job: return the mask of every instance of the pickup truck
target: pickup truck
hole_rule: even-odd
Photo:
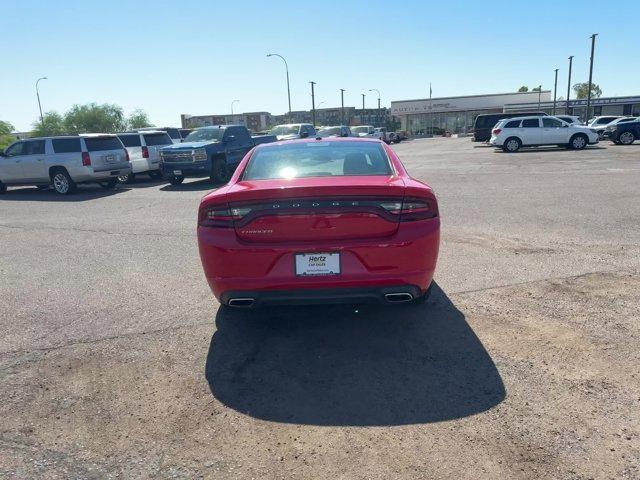
[[[273,135],[268,135],[251,137],[249,130],[245,126],[231,125],[226,125],[211,127],[204,127],[193,130],[182,142],[162,148],[160,152],[160,169],[172,185],[181,184],[186,177],[199,177],[208,176],[216,183],[224,183],[228,182],[235,169],[245,155],[257,144],[274,142],[278,139]]]

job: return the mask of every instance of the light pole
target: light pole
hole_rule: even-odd
[[[316,122],[315,119],[315,106],[314,87],[316,83],[317,82],[311,81],[310,80],[311,88],[312,108],[312,123],[314,127]]]
[[[569,115],[569,101],[571,88],[571,84],[572,64],[573,56],[569,56],[571,57],[568,57],[569,61],[568,81],[567,90],[567,96],[566,101],[565,114]]]
[[[380,94],[379,90],[375,89],[369,89],[369,91],[373,91],[377,92],[378,96],[378,104],[377,121],[378,125],[376,126],[380,127]]]
[[[35,88],[36,86],[37,99],[40,113],[41,123],[44,131],[44,124],[43,115],[40,98],[39,94],[38,85],[39,81],[46,79],[48,78],[46,77],[41,77],[36,81]]]
[[[344,95],[345,89],[340,89],[341,93],[341,125],[345,125],[344,118]]]
[[[288,106],[288,110],[289,122],[291,123],[292,119],[291,118],[291,109],[290,88],[288,65],[285,59],[285,58],[278,54],[274,53],[270,53],[266,55],[268,56],[267,57],[275,56],[281,58],[285,65],[287,84]]]
[[[231,102],[231,112],[232,122],[235,122],[234,111],[234,104],[240,101],[236,99]]]
[[[557,86],[558,70],[560,70],[556,68],[555,71],[554,91],[553,108],[553,115],[555,115],[556,111],[556,100]]]
[[[589,75],[588,88],[587,97],[586,114],[585,123],[588,122],[590,115],[591,93],[592,87],[592,78],[594,57],[595,41],[597,34],[594,34],[590,37],[592,41],[591,46],[590,66]]]

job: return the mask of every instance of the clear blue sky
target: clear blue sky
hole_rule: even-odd
[[[393,100],[428,97],[428,83],[433,82],[433,97],[515,91],[520,85],[553,87],[553,68],[559,68],[559,95],[566,95],[567,56],[574,55],[574,81],[588,80],[589,34],[598,32],[594,78],[606,96],[640,94],[640,62],[638,58],[637,0],[609,2],[581,1],[450,1],[430,3],[419,1],[226,1],[60,1],[0,0],[0,30],[4,42],[0,92],[0,119],[12,122],[18,130],[26,130],[39,117],[33,82],[42,75],[50,79],[39,82],[44,110],[66,111],[73,103],[116,103],[129,112],[137,107],[144,109],[156,125],[179,125],[179,114],[229,113],[231,100],[240,99],[234,111],[268,111],[277,115],[287,111],[284,67],[280,59],[264,57],[270,51],[286,56],[290,67],[292,109],[310,109],[309,80],[316,81],[317,103],[324,101],[323,107],[340,105],[340,88],[346,88],[345,104],[361,106],[361,93],[367,93],[367,105],[373,107],[376,101],[369,87],[381,90],[383,106]]]

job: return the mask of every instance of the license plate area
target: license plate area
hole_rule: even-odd
[[[176,175],[182,175],[182,171],[180,170],[173,170],[173,174]]]
[[[316,276],[339,275],[341,270],[340,253],[303,253],[295,255],[295,272],[297,276]]]
[[[106,163],[116,163],[117,159],[115,155],[105,155],[104,158]]]

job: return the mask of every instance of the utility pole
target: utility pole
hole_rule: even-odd
[[[341,93],[341,125],[345,125],[344,116],[344,95],[345,89],[340,89]]]
[[[38,85],[39,81],[46,79],[48,78],[46,77],[42,77],[37,80],[35,85],[36,87],[37,98],[40,114],[41,124],[44,131],[44,124],[43,115],[40,98],[39,95]]]
[[[234,109],[234,105],[237,101],[238,102],[240,101],[236,99],[231,102],[231,119],[232,123],[235,123]]]
[[[569,101],[571,88],[571,84],[572,64],[573,56],[570,56],[569,58],[568,56],[569,62],[568,83],[567,88],[567,96],[566,101],[565,114],[569,115]]]
[[[312,108],[312,123],[315,129],[316,122],[315,111],[315,104],[314,87],[316,83],[317,82],[311,81],[310,80],[311,88]]]
[[[360,120],[361,124],[364,124],[365,106],[365,94],[361,94],[362,96],[362,111]]]
[[[551,114],[555,115],[556,111],[556,106],[557,90],[557,86],[558,70],[560,70],[556,68],[555,71],[554,91],[553,108],[553,113]]]
[[[585,122],[588,122],[590,115],[591,94],[592,86],[592,78],[594,57],[595,41],[597,34],[594,34],[590,37],[592,41],[591,44],[591,48],[590,65],[588,87],[587,98],[586,115]]]
[[[539,85],[538,90],[538,112],[540,111],[541,97],[541,85]]]

